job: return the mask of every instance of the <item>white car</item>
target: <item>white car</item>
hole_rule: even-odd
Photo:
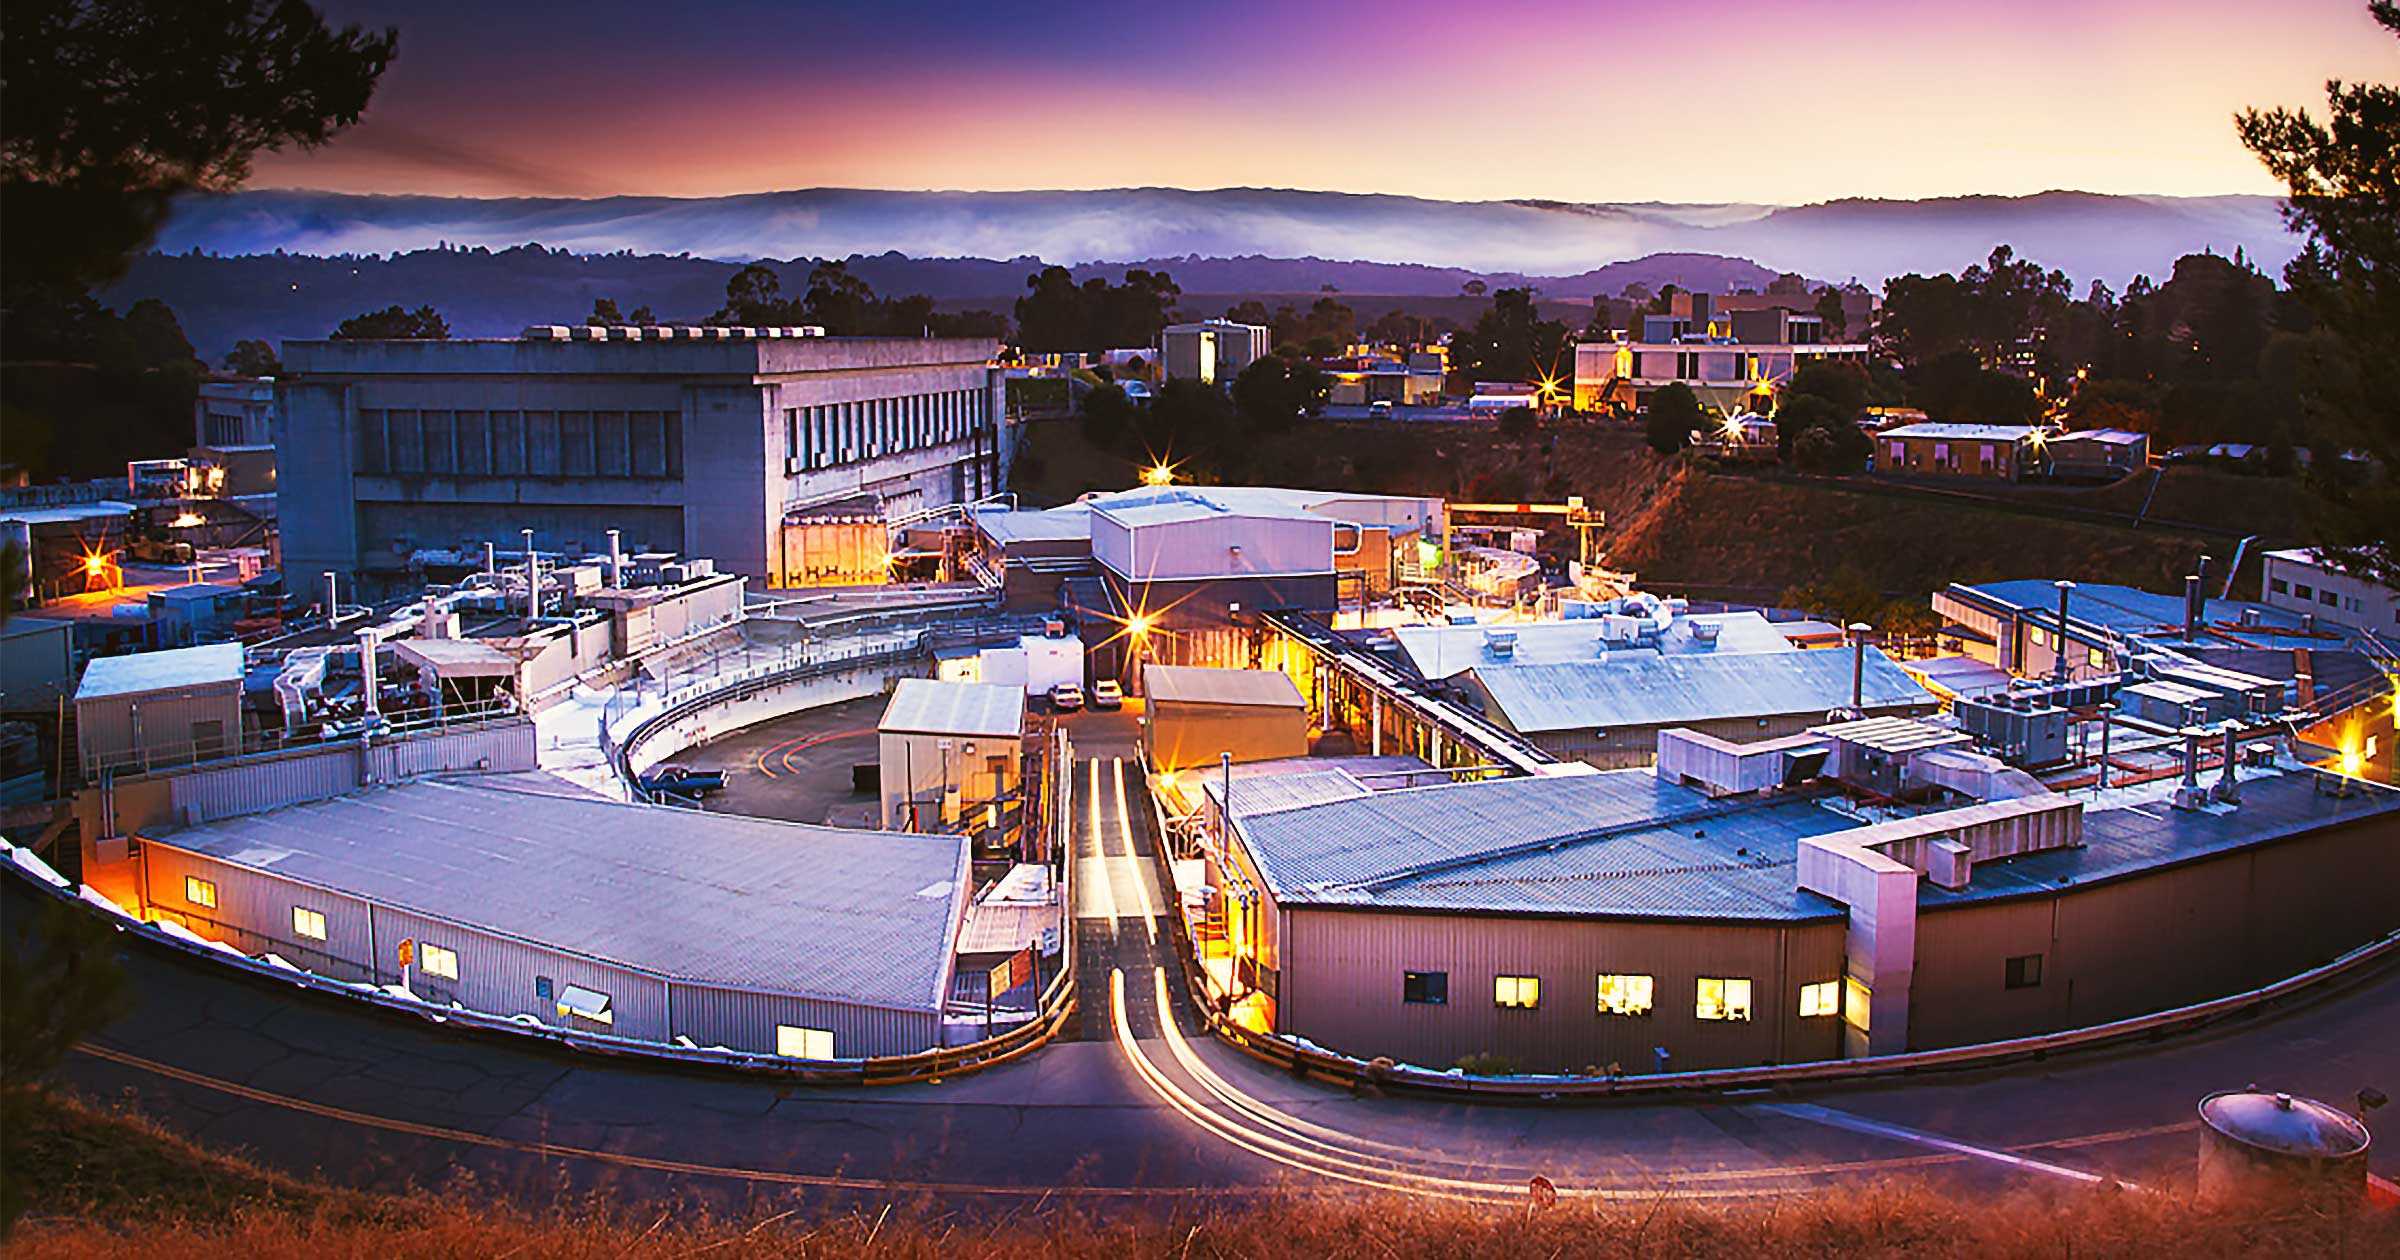
[[[1069,683],[1060,683],[1053,686],[1049,692],[1050,703],[1055,711],[1062,713],[1073,712],[1081,709],[1084,704],[1084,694],[1079,684]]]
[[[1120,685],[1115,679],[1103,679],[1094,684],[1089,699],[1090,707],[1096,710],[1115,710],[1123,708],[1124,695]]]
[[[1394,411],[1393,403],[1388,400],[1379,400],[1370,404],[1369,413],[1371,418],[1386,418],[1391,416]]]

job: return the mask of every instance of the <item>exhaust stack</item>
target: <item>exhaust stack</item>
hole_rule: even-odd
[[[2220,777],[2210,793],[2215,800],[2228,804],[2239,804],[2241,797],[2237,772],[2239,754],[2238,741],[2239,729],[2236,723],[2229,721],[2224,726],[2223,759]]]
[[[526,619],[529,628],[540,617],[538,554],[534,548],[534,531],[529,528],[520,530],[524,540],[526,557],[527,604]]]
[[[1873,627],[1862,621],[1847,626],[1852,638],[1854,655],[1853,668],[1853,691],[1851,703],[1852,715],[1856,718],[1863,718],[1863,675],[1868,636],[1872,633]]]
[[[324,571],[323,576],[326,583],[326,622],[328,630],[334,629],[338,623],[338,577],[334,571]]]
[[[2202,578],[2199,574],[2187,575],[2185,580],[2183,638],[2187,643],[2195,640],[2198,632],[2202,606]]]
[[[2061,579],[2054,584],[2058,594],[2058,613],[2057,636],[2053,645],[2055,660],[2054,676],[2057,682],[2062,685],[2069,681],[2071,672],[2068,651],[2069,598],[2076,585],[2071,581]]]

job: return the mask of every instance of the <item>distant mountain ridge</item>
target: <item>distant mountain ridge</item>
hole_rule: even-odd
[[[582,253],[684,254],[720,261],[897,253],[919,260],[1053,260],[1081,264],[1166,259],[1321,261],[1389,269],[1382,282],[1400,284],[1408,269],[1576,278],[1613,264],[1669,253],[1751,259],[1765,269],[1874,284],[1901,272],[1956,271],[2003,243],[2082,282],[2099,277],[2120,288],[2134,273],[2162,276],[2183,253],[2242,250],[2272,271],[2298,251],[2272,197],[2239,195],[2188,198],[2060,192],[1902,201],[1842,200],[1809,205],[1448,201],[1402,196],[1246,188],[1207,190],[1131,188],[1087,191],[951,192],[808,189],[701,198],[642,197],[482,199],[261,190],[189,199],[180,205],[156,245],[164,253],[389,254],[447,244],[497,249],[532,242]]]

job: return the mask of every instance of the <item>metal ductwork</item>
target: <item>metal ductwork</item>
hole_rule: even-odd
[[[2228,721],[2223,732],[2223,763],[2219,779],[2212,789],[2211,796],[2217,801],[2229,804],[2238,804],[2241,798],[2237,772],[2239,728],[2237,724]]]

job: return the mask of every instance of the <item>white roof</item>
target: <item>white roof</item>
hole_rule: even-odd
[[[244,675],[244,650],[237,642],[93,659],[86,668],[76,695],[77,700],[150,693],[194,687],[232,685],[238,687]]]
[[[1877,436],[1884,438],[1915,438],[1949,440],[1984,440],[2005,441],[2024,440],[2037,431],[2035,427],[1970,423],[1938,422],[1920,422],[1883,430]]]
[[[2065,433],[2051,440],[2055,442],[2095,442],[2116,445],[2130,445],[2147,441],[2147,435],[2138,432],[2113,429],[2096,429]]]
[[[392,646],[399,657],[440,677],[449,678],[480,676],[513,676],[518,663],[514,656],[485,642],[467,639],[408,639],[394,642]]]
[[[929,679],[902,679],[879,724],[879,732],[975,736],[1017,738],[1022,732],[1024,692],[1020,687],[994,684],[934,681]]]
[[[80,521],[127,516],[134,510],[132,504],[113,500],[48,507],[0,508],[0,520],[19,522],[29,525],[72,523]]]

